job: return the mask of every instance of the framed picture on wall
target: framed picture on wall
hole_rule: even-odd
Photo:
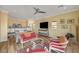
[[[68,25],[61,25],[62,29],[68,29]]]
[[[60,24],[65,24],[65,19],[60,19]]]
[[[74,19],[69,19],[68,18],[67,23],[70,24],[74,23]]]

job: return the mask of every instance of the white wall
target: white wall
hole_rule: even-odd
[[[79,10],[77,11],[72,12],[59,15],[55,16],[46,17],[38,20],[37,19],[35,23],[36,25],[36,32],[38,32],[40,22],[47,22],[45,21],[49,22],[49,35],[50,37],[61,36],[62,35],[63,36],[67,35],[65,34],[69,32],[70,33],[71,33],[75,35],[75,41],[76,39],[76,25],[79,25],[78,20],[79,14]],[[56,21],[57,23],[57,29],[52,29],[52,21]],[[67,23],[67,21],[70,19],[74,19],[74,23],[70,24]],[[64,29],[60,26],[62,25],[67,25],[69,27],[66,29]],[[66,22],[63,24],[60,24],[60,20],[62,19]]]
[[[8,14],[7,16],[8,12],[6,11],[0,11],[0,42],[5,41],[7,41],[7,29],[8,27],[7,28],[8,22]]]

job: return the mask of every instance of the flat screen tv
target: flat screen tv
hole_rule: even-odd
[[[40,24],[40,28],[48,28],[48,22],[41,22]]]

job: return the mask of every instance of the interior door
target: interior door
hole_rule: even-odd
[[[79,24],[76,28],[77,40],[78,44],[79,42]]]

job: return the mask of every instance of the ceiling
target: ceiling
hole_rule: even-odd
[[[64,5],[64,7],[59,7],[61,8],[57,7],[60,5],[0,5],[0,10],[4,10],[8,11],[10,17],[13,18],[26,19],[36,19],[48,16],[53,16],[58,15],[64,12],[70,12],[72,10],[73,11],[79,9],[79,5]],[[35,9],[34,11],[33,7],[39,8],[41,10],[47,12],[43,14],[37,13],[39,14],[34,15]]]

